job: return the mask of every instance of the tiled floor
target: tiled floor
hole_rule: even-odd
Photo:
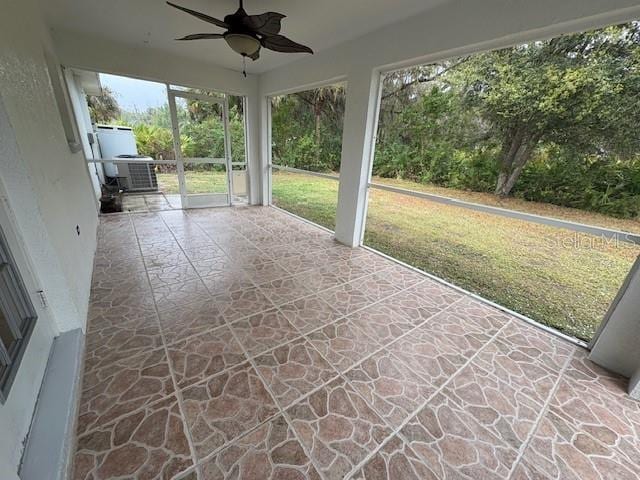
[[[74,479],[140,478],[237,479],[583,479],[635,479],[640,477],[640,404],[626,397],[624,380],[595,367],[581,349],[363,249],[349,249],[334,243],[328,234],[272,208],[238,208],[102,216],[92,292]]]
[[[152,193],[126,194],[123,197],[123,211],[140,213],[141,212],[151,212],[181,209],[181,198],[179,194],[165,194],[161,192]]]

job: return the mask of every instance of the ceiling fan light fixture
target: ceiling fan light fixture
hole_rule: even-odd
[[[236,33],[229,33],[223,37],[231,49],[243,56],[252,56],[260,49],[261,45],[258,39],[248,34]]]

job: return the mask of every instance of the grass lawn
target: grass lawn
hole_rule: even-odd
[[[301,174],[285,172],[274,172],[272,176],[272,189],[273,203],[277,206],[306,219],[335,231],[335,222],[339,182],[329,179]]]
[[[528,201],[512,197],[502,198],[489,193],[460,190],[413,182],[406,180],[373,177],[372,182],[377,183],[454,198],[470,202],[493,206],[571,221],[578,223],[600,226],[612,229],[636,233],[640,233],[640,218],[634,219],[621,219],[583,210],[558,206],[546,203]]]
[[[222,171],[185,171],[185,177],[188,193],[227,193],[227,182],[224,170]],[[167,194],[179,194],[178,178],[176,173],[158,173],[156,174],[160,191]]]
[[[584,340],[590,340],[640,250],[637,246],[624,243],[608,243],[598,238],[555,228],[439,204],[416,198],[377,190],[371,190],[365,236],[365,244],[548,325]],[[273,201],[277,206],[334,230],[338,182],[320,178],[278,171],[273,176]],[[515,200],[506,207],[619,229],[637,231],[636,221],[612,219],[598,214]],[[489,203],[493,196],[426,187],[408,182],[397,182],[398,186],[414,189],[430,188],[432,192],[482,203]]]

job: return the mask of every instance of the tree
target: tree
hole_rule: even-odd
[[[113,92],[107,87],[102,87],[102,94],[98,96],[87,96],[87,101],[89,108],[91,119],[93,123],[101,123],[106,124],[118,118],[119,118],[121,111]]]
[[[276,162],[283,165],[315,171],[334,171],[339,169],[340,163],[342,132],[345,96],[344,87],[340,85],[326,87],[272,98],[272,116],[273,156]]]
[[[311,108],[314,120],[314,134],[315,144],[319,146],[322,142],[322,126],[323,116],[327,117],[331,120],[341,119],[344,112],[344,90],[342,86],[327,86],[301,92],[296,94],[300,100]],[[317,155],[321,155],[321,149],[317,148]],[[321,160],[317,158],[318,163]]]
[[[639,23],[633,23],[580,34],[570,35],[473,56],[464,68],[471,81],[467,95],[470,102],[476,106],[501,139],[501,151],[499,157],[499,171],[495,191],[497,195],[505,196],[510,194],[527,163],[540,143],[556,142],[576,149],[584,154],[611,155],[632,151],[640,146],[640,138],[636,131],[640,117],[637,103],[640,93],[640,61]]]

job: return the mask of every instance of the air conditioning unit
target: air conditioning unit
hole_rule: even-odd
[[[132,160],[126,163],[104,163],[104,171],[106,176],[116,181],[121,188],[130,191],[158,191],[158,186],[155,171],[152,164],[153,158],[138,155],[135,137],[132,129],[126,126],[110,125],[96,125],[96,131],[102,157],[106,160]]]

